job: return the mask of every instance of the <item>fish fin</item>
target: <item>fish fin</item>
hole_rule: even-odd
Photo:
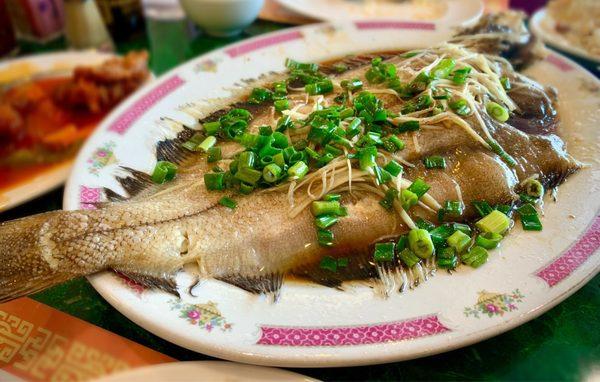
[[[374,263],[365,258],[359,257],[349,263],[348,267],[340,268],[334,273],[328,270],[321,269],[318,264],[302,268],[294,271],[294,275],[307,279],[317,284],[341,290],[344,290],[345,283],[358,281],[365,283],[374,289],[376,294],[384,298],[396,292],[403,292],[409,289],[413,289],[430,278],[434,273],[436,269],[434,261],[430,259],[418,264],[412,268],[408,268],[404,266],[396,260],[394,262]]]
[[[339,268],[335,273],[321,268],[319,264],[314,264],[294,270],[294,275],[311,281],[317,284],[336,289],[343,289],[343,283],[349,281],[358,281],[371,280],[377,277],[376,268],[364,256],[357,256],[352,258],[347,267]]]
[[[157,142],[155,154],[157,161],[168,161],[179,165],[194,153],[181,145],[191,138],[197,131],[188,127],[184,126],[182,130],[178,132],[176,138],[171,139],[167,139]]]
[[[122,202],[127,200],[127,198],[119,194],[112,190],[107,188],[103,188],[103,191],[106,198],[109,202]],[[100,203],[100,207],[104,207],[105,203]]]
[[[216,277],[216,279],[235,286],[254,294],[261,294],[273,296],[275,300],[277,299],[283,282],[283,275],[278,273],[274,273],[269,275],[259,276],[252,276],[230,275]]]
[[[410,268],[396,261],[392,262],[378,263],[375,265],[377,272],[377,278],[372,280],[373,286],[377,294],[385,298],[395,292],[405,292],[406,290],[415,288],[427,280],[435,274],[436,268],[435,262],[432,258],[421,262]]]
[[[85,263],[84,258],[77,258],[79,254],[71,256],[60,251],[61,239],[53,235],[54,231],[57,227],[68,227],[69,232],[80,234],[80,224],[84,219],[83,214],[76,212],[55,211],[0,223],[0,261],[4,264],[0,268],[0,303],[34,293],[77,277],[91,274],[103,269],[104,264],[100,261],[96,263]]]
[[[117,180],[129,196],[134,196],[146,189],[154,185],[150,175],[144,172],[127,167],[121,167],[122,170],[126,171],[129,175],[122,177],[117,177]]]
[[[50,274],[33,277],[24,282],[22,279],[12,278],[3,278],[0,284],[0,304],[15,299],[33,294],[75,278],[80,275],[74,274],[56,272]]]
[[[165,275],[165,277],[159,277],[132,272],[127,272],[119,271],[115,272],[122,276],[144,287],[151,289],[159,289],[166,292],[174,295],[180,298],[180,294],[177,288],[177,284],[174,275]]]
[[[120,171],[126,174],[122,176],[116,176],[116,180],[122,187],[126,194],[125,196],[107,188],[103,190],[108,201],[119,202],[133,199],[137,196],[146,195],[155,191],[160,187],[152,181],[151,175],[146,173],[129,167],[121,166]],[[158,161],[168,161],[173,163],[180,164],[194,153],[182,147],[182,144],[190,138],[196,131],[183,125],[183,130],[178,133],[176,138],[159,141],[156,145],[156,150],[155,154]]]

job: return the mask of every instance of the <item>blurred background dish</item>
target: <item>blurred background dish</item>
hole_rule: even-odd
[[[88,51],[84,52],[70,52],[39,55],[7,61],[0,65],[0,160],[0,211],[12,207],[59,186],[66,180],[72,161],[80,146],[110,110],[148,79],[147,56],[146,52],[133,52],[121,59],[111,54]]]
[[[548,3],[548,6],[537,11],[533,16],[530,23],[532,31],[541,39],[549,45],[582,58],[600,63],[600,0],[555,0]]]
[[[224,37],[238,34],[255,20],[263,5],[264,0],[179,0],[188,17],[206,32],[211,35]]]
[[[445,21],[457,25],[473,21],[480,17],[483,11],[483,3],[479,0],[407,0],[403,1],[375,0],[356,1],[352,0],[333,0],[329,1],[313,0],[278,0],[280,4],[302,15],[320,20],[337,21],[372,18],[377,19],[390,19],[420,21]]]
[[[135,382],[158,381],[174,381],[185,382],[200,381],[223,382],[266,382],[270,381],[287,382],[309,382],[318,380],[285,370],[273,368],[239,364],[231,362],[215,361],[191,361],[162,364],[140,368],[108,376],[94,381],[95,382]]]

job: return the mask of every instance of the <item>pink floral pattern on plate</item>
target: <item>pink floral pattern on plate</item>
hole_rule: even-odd
[[[174,75],[149,91],[126,110],[120,114],[118,118],[109,126],[108,131],[114,132],[123,135],[137,119],[141,117],[151,107],[185,83],[186,82],[177,75]]]
[[[552,54],[551,54],[546,57],[546,61],[550,63],[556,67],[560,70],[564,72],[566,72],[570,71],[574,69],[573,66],[566,61],[562,58],[556,55]]]
[[[361,326],[339,327],[295,327],[261,326],[261,336],[256,344],[264,345],[287,346],[349,346],[401,341],[443,333],[451,330],[442,324],[436,315],[432,315],[408,320]]]
[[[428,30],[433,31],[436,29],[436,25],[432,23],[422,22],[393,21],[358,21],[354,23],[359,30],[372,29],[395,29],[418,30]]]
[[[101,196],[101,189],[97,188],[92,188],[84,186],[80,186],[80,209],[96,209],[96,203],[100,202]]]
[[[570,275],[600,248],[600,216],[597,216],[590,227],[579,240],[560,256],[538,271],[536,275],[546,282],[551,288]]]
[[[87,161],[89,165],[88,169],[89,173],[98,176],[101,169],[108,165],[116,162],[116,158],[114,155],[113,151],[117,144],[113,141],[108,141],[103,145],[95,150]]]
[[[199,62],[194,66],[193,71],[196,73],[203,72],[207,72],[216,73],[218,68],[218,64],[222,60],[213,58],[209,58],[203,60]]]
[[[190,324],[198,326],[210,333],[213,329],[218,328],[223,332],[230,331],[232,327],[231,323],[227,322],[225,318],[221,313],[217,307],[217,304],[211,301],[204,304],[191,304],[183,302],[179,299],[173,299],[169,301],[171,311],[177,311],[180,313],[180,317],[186,319]]]
[[[476,318],[480,318],[480,315],[487,315],[488,317],[499,316],[503,316],[505,313],[514,311],[518,309],[518,303],[522,303],[524,296],[518,288],[510,293],[492,293],[484,291],[479,292],[479,297],[477,303],[471,307],[466,307],[464,310],[464,315],[468,317],[472,316]]]
[[[274,45],[299,39],[303,37],[302,33],[299,31],[293,31],[285,33],[281,33],[271,36],[261,38],[245,43],[235,45],[232,47],[225,50],[226,54],[233,58],[244,55],[253,51],[265,48]]]

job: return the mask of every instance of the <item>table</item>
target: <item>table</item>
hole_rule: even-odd
[[[540,317],[509,332],[483,342],[455,351],[411,361],[367,367],[327,369],[300,369],[295,371],[323,380],[435,380],[442,379],[463,380],[482,379],[505,380],[573,380],[592,379],[591,374],[595,372],[596,378],[600,378],[600,319],[600,274],[571,297]],[[38,301],[180,360],[204,360],[210,357],[187,350],[170,343],[137,326],[109,305],[91,286],[85,279],[80,278],[37,294],[32,297]],[[195,33],[185,20],[168,22],[150,21],[147,26],[147,35],[135,36],[129,41],[117,44],[118,51],[123,53],[133,49],[147,48],[151,54],[151,68],[157,76],[184,61],[201,54],[247,37],[287,27],[286,25],[258,20],[244,31],[242,35],[230,38],[215,38]],[[59,189],[12,210],[0,214],[0,221],[11,219],[61,208],[63,189]],[[600,74],[597,66],[588,62],[582,62],[588,69]],[[64,47],[64,41],[58,41],[48,49],[59,49]],[[22,48],[23,53],[39,51],[40,47],[29,47]]]

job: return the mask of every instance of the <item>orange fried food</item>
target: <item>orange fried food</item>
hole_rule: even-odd
[[[135,90],[148,78],[149,74],[147,67],[148,55],[146,51],[132,52],[123,57],[110,59],[98,66],[84,67],[79,67],[74,70],[73,80],[56,89],[54,97],[57,103],[64,107],[86,110],[95,113],[111,108]]]
[[[22,126],[24,122],[19,112],[9,104],[5,102],[0,102],[0,142],[9,142],[22,139],[26,133]]]
[[[10,89],[2,96],[3,101],[9,104],[20,112],[25,113],[35,109],[36,105],[47,96],[43,88],[42,88],[35,83],[31,83],[27,83],[21,84]]]

